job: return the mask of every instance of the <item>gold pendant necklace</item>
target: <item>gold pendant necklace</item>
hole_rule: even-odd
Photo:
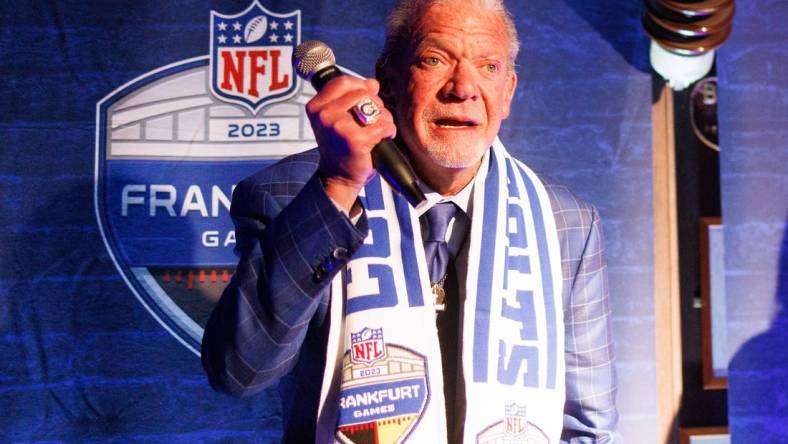
[[[432,292],[434,296],[434,305],[436,310],[441,311],[445,310],[445,291],[443,287],[447,277],[447,274],[444,274],[440,281],[431,284]]]

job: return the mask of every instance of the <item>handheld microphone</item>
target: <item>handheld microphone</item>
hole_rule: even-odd
[[[403,155],[392,139],[386,137],[376,144],[371,153],[374,167],[385,180],[415,208],[426,201],[426,197],[418,187],[416,176],[408,161]],[[324,85],[333,79],[344,74],[335,65],[336,61],[332,50],[323,42],[311,40],[301,43],[295,50],[293,56],[293,64],[299,76],[306,80],[310,81],[316,90],[320,91]]]

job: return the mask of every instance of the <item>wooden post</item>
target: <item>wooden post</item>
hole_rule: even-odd
[[[682,359],[679,274],[675,154],[675,145],[673,103],[673,92],[669,87],[663,86],[658,100],[652,107],[653,196],[654,216],[655,309],[656,389],[659,443],[674,443],[678,441],[678,416],[682,392]]]

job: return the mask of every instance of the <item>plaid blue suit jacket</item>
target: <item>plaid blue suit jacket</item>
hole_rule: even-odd
[[[278,381],[283,405],[284,429],[283,442],[312,442],[323,374],[328,326],[329,282],[362,244],[368,230],[364,214],[355,227],[328,197],[315,173],[319,159],[317,150],[310,151],[288,157],[242,181],[234,190],[231,213],[236,226],[237,249],[240,259],[236,272],[208,321],[202,341],[202,360],[212,387],[236,396],[250,396]],[[600,222],[596,209],[578,198],[566,188],[543,178],[550,197],[560,240],[564,283],[563,301],[565,326],[566,393],[562,442],[613,442],[618,415],[615,406],[616,379],[611,335],[609,298]]]

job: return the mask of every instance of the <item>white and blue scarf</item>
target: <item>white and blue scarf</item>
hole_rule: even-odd
[[[497,138],[491,151],[488,171],[480,171],[473,189],[473,202],[462,326],[462,361],[467,403],[464,428],[465,442],[558,443],[561,434],[564,399],[564,337],[560,249],[550,200],[541,181],[529,168],[509,155]],[[417,213],[383,181],[377,178],[366,186],[360,198],[366,211],[370,233],[343,273],[332,281],[331,322],[317,426],[317,442],[374,443],[443,443],[447,442],[442,367],[434,307]]]

